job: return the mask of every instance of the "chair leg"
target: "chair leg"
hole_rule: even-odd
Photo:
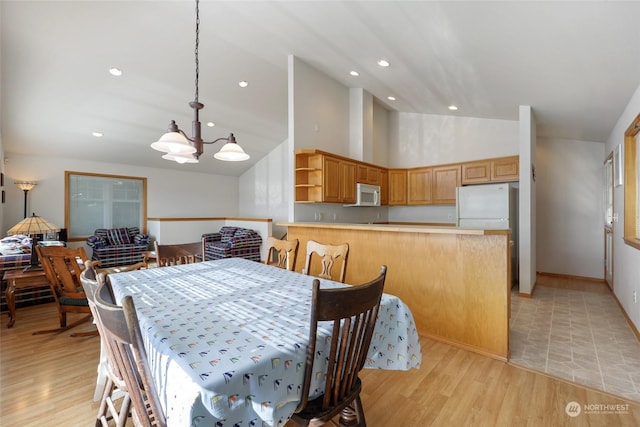
[[[359,394],[350,405],[344,408],[340,416],[339,423],[339,427],[366,427],[366,423],[363,409],[361,400]]]
[[[90,314],[68,325],[56,329],[37,331],[32,333],[32,335],[46,334],[51,333],[58,333],[63,332],[81,324],[88,321],[92,319],[92,317]],[[95,332],[83,333],[75,334],[71,336],[80,336],[97,335],[97,329]]]

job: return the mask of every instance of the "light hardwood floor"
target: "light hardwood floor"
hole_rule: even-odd
[[[593,390],[549,377],[441,343],[422,338],[423,363],[420,369],[406,372],[374,370],[364,370],[362,374],[364,385],[362,398],[369,427],[468,426],[640,426],[640,405]],[[18,309],[18,319],[13,329],[7,329],[5,315],[0,329],[0,425],[24,427],[46,425],[69,427],[94,426],[97,403],[92,402],[99,349],[99,338],[72,338],[65,334],[32,336],[30,332],[55,326],[58,318],[53,303]],[[583,413],[571,419],[564,410],[569,401],[580,405]],[[618,405],[618,413],[606,414],[602,405]],[[94,325],[86,324],[77,330],[90,330]],[[595,413],[585,414],[585,404],[589,406]]]

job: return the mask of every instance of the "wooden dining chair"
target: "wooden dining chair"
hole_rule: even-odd
[[[154,243],[158,267],[199,262],[203,260],[202,243],[200,242],[177,244],[159,244],[156,240]]]
[[[313,287],[311,317],[311,325],[301,400],[291,419],[297,424],[303,426],[320,426],[340,413],[340,425],[365,427],[366,423],[360,395],[362,384],[358,376],[365,363],[377,318],[378,310],[383,292],[387,268],[383,265],[377,278],[365,284],[341,288],[321,289],[319,280],[314,278]],[[309,401],[310,388],[316,355],[316,336],[320,321],[323,329],[327,328],[331,330],[330,349],[322,355],[322,362],[327,361],[326,381],[321,395]]]
[[[304,268],[302,274],[313,275],[322,278],[340,282],[344,282],[349,248],[348,244],[334,245],[323,244],[309,239],[306,246],[306,256]],[[311,272],[314,267],[313,260],[319,256],[320,265],[318,274],[312,274]],[[339,273],[335,275],[332,273],[335,263],[340,264]]]
[[[55,333],[63,332],[88,321],[92,318],[86,295],[82,287],[80,276],[82,270],[87,259],[86,253],[83,247],[73,248],[58,246],[36,246],[36,251],[50,286],[58,311],[60,328],[33,332],[34,335],[38,334]],[[67,324],[67,313],[86,313],[87,315],[71,324]],[[74,337],[98,335],[98,330],[87,332],[70,334]]]
[[[298,239],[290,240],[283,240],[270,236],[266,240],[267,250],[267,257],[266,264],[293,271],[294,270],[298,247],[299,243]]]
[[[119,370],[118,365],[108,350],[105,336],[96,306],[95,294],[99,286],[98,275],[95,268],[100,263],[96,261],[85,261],[85,267],[80,276],[81,282],[83,287],[101,339],[101,355],[98,368],[98,379],[95,391],[100,393],[100,404],[96,418],[96,427],[108,427],[111,421],[115,422],[115,427],[125,427],[130,412],[131,400],[126,387],[123,376]],[[106,281],[104,273],[99,273],[101,282]]]
[[[158,396],[153,380],[132,296],[125,296],[122,301],[122,306],[116,305],[111,288],[103,275],[98,275],[99,286],[95,294],[96,309],[108,350],[118,369],[122,375],[133,406],[132,411],[133,424],[137,427],[166,427],[166,417]]]

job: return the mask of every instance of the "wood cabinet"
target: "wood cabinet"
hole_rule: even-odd
[[[357,164],[357,182],[362,183],[374,185],[381,185],[380,174],[382,169],[362,164]]]
[[[356,199],[356,183],[355,179],[356,167],[355,163],[324,155],[323,158],[323,196],[322,201],[332,203],[355,203]]]
[[[462,164],[462,178],[461,180],[463,185],[465,184],[484,183],[490,181],[491,173],[491,160],[484,160],[480,161],[466,163]]]
[[[389,205],[389,190],[388,192],[389,184],[389,173],[387,169],[380,169],[380,175],[379,180],[380,178],[381,198],[381,205]]]
[[[433,167],[432,204],[452,205],[456,205],[456,188],[461,185],[461,164],[456,164],[454,165],[450,165],[437,167]]]
[[[519,181],[519,156],[502,157],[455,164],[404,169],[386,169],[333,154],[311,149],[299,149],[295,155],[295,201],[299,203],[310,202],[318,202],[352,204],[356,202],[356,182],[381,186],[381,205],[456,205],[456,188],[461,185],[496,182]]]
[[[323,195],[322,202],[333,202],[337,203],[341,201],[341,185],[339,177],[341,171],[340,162],[339,160],[328,156],[323,156]]]
[[[356,163],[340,160],[339,165],[340,174],[339,172],[340,194],[340,203],[352,204],[356,202]]]
[[[408,169],[407,176],[407,205],[426,205],[432,203],[432,190],[433,168],[429,167]]]
[[[407,205],[407,169],[388,169],[388,205]]]
[[[519,156],[512,156],[510,157],[491,159],[491,181],[500,182],[515,181],[519,181]]]
[[[304,151],[296,154],[295,185],[296,192],[295,201],[300,202],[356,203],[356,163],[320,153]]]
[[[462,165],[462,177],[461,181],[462,185],[471,184],[495,182],[501,182],[518,181],[519,177],[519,156],[511,156],[509,157],[496,158],[464,163]]]
[[[295,157],[295,202],[323,202],[323,155],[311,153],[297,153]]]

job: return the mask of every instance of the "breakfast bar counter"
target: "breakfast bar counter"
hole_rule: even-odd
[[[300,240],[295,271],[301,271],[304,265],[306,242],[311,239],[326,244],[349,244],[348,262],[345,282],[351,284],[365,283],[373,278],[381,265],[388,265],[385,292],[399,297],[411,308],[419,334],[501,360],[507,360],[509,352],[509,314],[511,281],[510,230],[471,229],[446,226],[433,226],[394,224],[298,223],[278,223],[288,229],[287,238]]]

